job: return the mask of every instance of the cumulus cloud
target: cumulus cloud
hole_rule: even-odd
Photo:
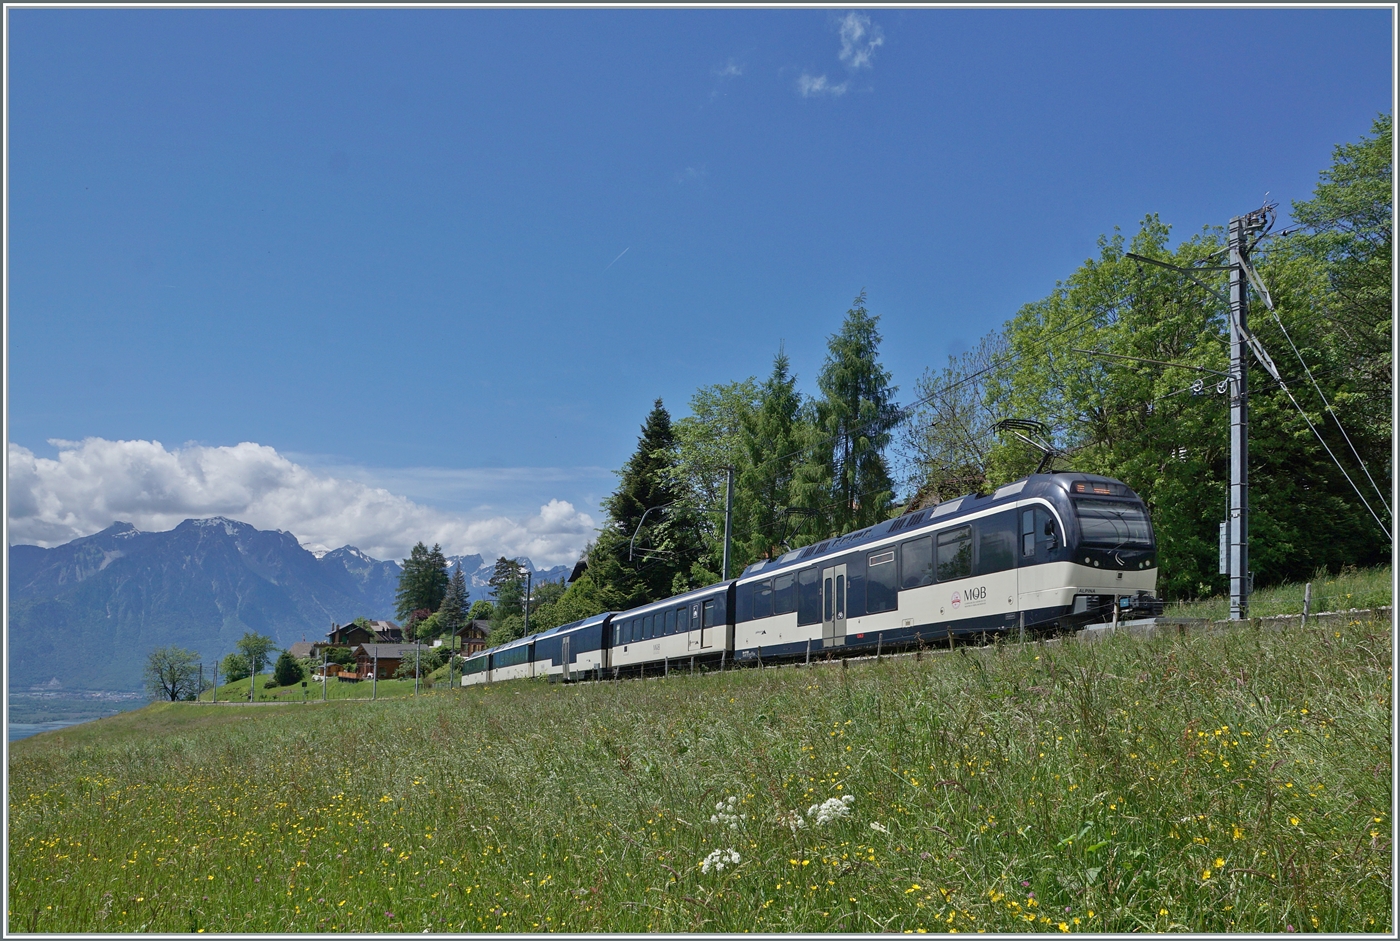
[[[227,516],[261,528],[288,530],[310,549],[328,549],[351,544],[378,558],[404,559],[415,542],[440,543],[448,554],[527,556],[537,565],[571,564],[595,532],[595,521],[566,501],[552,499],[528,518],[471,519],[427,506],[366,483],[313,472],[287,459],[271,447],[249,442],[219,448],[193,445],[168,450],[159,441],[115,441],[91,437],[80,442],[50,441],[60,451],[57,459],[39,458],[21,445],[8,444],[9,542],[53,546],[102,530],[115,521],[127,521],[144,531],[166,531],[188,518]]]
[[[743,75],[743,66],[736,63],[733,59],[729,59],[723,67],[714,70],[714,74],[720,78],[734,78]]]
[[[883,32],[877,24],[873,24],[868,16],[851,11],[842,19],[839,29],[841,44],[839,59],[853,70],[872,66],[874,51],[884,43]]]

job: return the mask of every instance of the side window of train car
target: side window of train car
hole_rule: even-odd
[[[676,613],[674,609],[670,609],[665,612],[665,634],[668,636],[675,633],[675,615]]]
[[[643,639],[652,639],[654,636],[654,615],[649,614],[644,617]]]
[[[938,533],[936,539],[937,578],[940,582],[965,577],[971,575],[972,551],[971,526],[962,526]]]
[[[798,624],[813,624],[821,621],[821,603],[820,578],[818,570],[811,568],[797,573],[797,602]]]
[[[1014,511],[1006,511],[980,520],[974,525],[977,535],[974,562],[974,575],[982,575],[1002,571],[1015,567],[1016,520]]]
[[[904,542],[900,548],[901,581],[900,586],[902,590],[925,586],[933,583],[933,546],[932,535]]]
[[[1027,506],[1020,511],[1020,554],[1023,559],[1033,559],[1035,555],[1036,542],[1035,509]]]
[[[752,618],[757,619],[770,617],[773,613],[773,594],[771,581],[766,580],[753,585],[752,600]]]
[[[701,607],[699,603],[694,603],[690,605],[690,630],[694,631],[699,630],[701,625],[700,618]]]
[[[898,578],[895,549],[889,549],[870,554],[866,561],[866,612],[871,614],[884,611],[894,610],[898,607],[897,596],[897,588]]]
[[[792,573],[775,577],[773,594],[774,602],[774,614],[780,614],[790,613],[796,610],[795,585],[795,577]]]
[[[715,626],[716,620],[716,602],[713,600],[705,600],[703,604],[704,619],[703,624],[706,628]]]
[[[735,590],[736,596],[736,622],[742,622],[752,619],[752,599],[755,585],[738,585]]]

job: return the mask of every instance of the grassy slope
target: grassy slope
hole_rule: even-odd
[[[1381,568],[1353,570],[1337,575],[1321,573],[1314,577],[1311,613],[1374,608],[1392,604],[1392,570],[1389,566]],[[1250,598],[1250,616],[1261,617],[1303,613],[1305,583],[1290,583],[1258,589]],[[1229,616],[1229,596],[1217,596],[1212,598],[1169,605],[1165,613],[1169,615],[1223,619]]]
[[[1317,624],[1144,641],[1118,636],[1097,644],[1035,645],[836,666],[569,686],[524,682],[389,701],[222,709],[170,703],[19,742],[10,751],[10,931],[578,930],[1090,930],[1391,930],[1391,637],[1388,623]],[[808,807],[846,794],[851,816],[818,826]],[[740,863],[704,873],[706,855],[732,848]],[[735,827],[710,820],[733,797]],[[778,819],[796,811],[807,825],[795,830]]]

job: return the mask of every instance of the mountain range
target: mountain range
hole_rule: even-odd
[[[357,617],[393,619],[400,566],[397,562],[376,560],[351,545],[318,555],[302,547],[290,532],[259,530],[246,523],[217,517],[187,520],[168,532],[140,532],[130,523],[118,522],[98,533],[52,548],[24,545],[9,546],[8,670],[12,690],[42,684],[67,688],[125,690],[140,689],[146,656],[153,647],[173,644],[198,652],[207,664],[227,654],[246,630],[269,635],[280,649],[300,639],[320,640],[334,623],[346,623]],[[495,566],[478,555],[450,556],[449,568],[463,568],[474,600],[492,597],[487,583]],[[563,580],[571,570],[564,565],[542,570],[530,566],[536,582]]]

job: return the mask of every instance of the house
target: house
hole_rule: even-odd
[[[307,659],[313,657],[317,644],[303,640],[292,644],[288,649],[288,653],[294,658],[299,659]]]
[[[365,643],[404,643],[403,629],[392,622],[383,620],[369,621],[370,629],[365,628],[353,622],[344,626],[333,624],[326,640],[313,645],[314,655],[319,655],[321,647],[347,647],[354,648]]]
[[[464,621],[462,625],[453,635],[454,647],[460,651],[463,656],[467,656],[486,648],[486,640],[491,628],[489,620],[476,619]]]
[[[416,656],[425,655],[432,649],[425,645],[398,643],[365,643],[355,647],[356,673],[361,678],[370,678],[376,675],[377,667],[377,678],[388,678],[393,676],[402,661],[406,658],[411,660]]]

